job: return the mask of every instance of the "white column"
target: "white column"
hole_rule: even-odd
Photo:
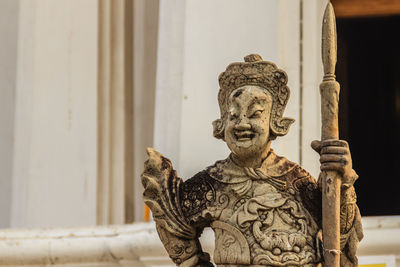
[[[99,59],[98,109],[98,195],[97,218],[98,224],[125,223],[126,220],[133,221],[133,121],[133,25],[132,20],[133,6],[131,1],[121,0],[100,0],[99,5]]]
[[[301,121],[300,103],[301,91],[302,89],[300,85],[300,1],[280,0],[277,8],[278,16],[277,34],[278,49],[277,54],[278,58],[277,65],[287,73],[288,77],[288,86],[290,89],[290,96],[284,116],[293,118],[295,121],[290,128],[289,133],[285,136],[279,137],[272,143],[272,147],[276,149],[276,153],[286,157],[293,162],[300,163],[300,135],[302,120]]]
[[[19,1],[15,0],[4,0],[0,2],[0,92],[0,180],[0,228],[2,228],[10,226],[11,187],[12,185],[12,171],[14,123],[15,98],[16,78],[17,49],[18,35],[18,29]]]
[[[16,97],[14,168],[13,169],[12,227],[92,225],[96,224],[96,158],[97,74],[97,0],[80,1],[78,0],[64,1],[44,0],[38,1],[20,0],[17,84]]]
[[[167,156],[173,161],[175,168],[179,168],[179,162],[181,118],[181,104],[183,96],[182,90],[183,68],[183,47],[185,20],[186,0],[173,0],[169,1],[160,1],[158,45],[157,58],[157,69],[155,107],[154,138],[154,147]]]
[[[147,159],[146,148],[153,146],[154,136],[155,94],[156,81],[158,36],[159,6],[159,0],[134,0],[134,12],[133,16],[134,22],[134,93],[133,101],[134,101],[134,190],[134,203],[135,221],[142,221],[144,218],[144,205],[142,197],[143,191],[140,175],[143,171],[144,161]]]
[[[312,141],[321,139],[321,123],[320,98],[319,85],[322,81],[323,73],[321,54],[321,45],[322,19],[327,0],[303,0],[303,61],[303,70],[302,74],[303,80],[303,104],[302,108],[303,120],[302,135],[303,167],[309,171],[316,179],[319,174],[319,155],[311,149],[310,145]]]

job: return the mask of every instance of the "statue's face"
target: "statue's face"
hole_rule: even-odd
[[[228,114],[224,132],[225,140],[230,150],[239,157],[253,157],[257,155],[261,155],[268,148],[268,144],[270,132],[270,116],[272,104],[272,97],[268,94],[259,86],[243,86],[233,91],[230,95],[228,101]]]

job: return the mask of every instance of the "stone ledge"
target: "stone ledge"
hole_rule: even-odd
[[[154,223],[137,223],[129,225],[119,225],[78,228],[32,229],[6,229],[0,231],[0,266],[35,266],[52,265],[75,266],[131,266],[172,265],[157,235]],[[385,216],[381,217],[363,217],[363,222],[365,236],[359,247],[358,255],[362,256],[371,255],[396,255],[399,263],[400,255],[400,216]],[[212,229],[206,229],[201,239],[204,250],[212,254],[214,243]]]

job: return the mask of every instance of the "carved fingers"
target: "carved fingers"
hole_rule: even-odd
[[[350,153],[347,142],[342,140],[334,140],[328,139],[320,142],[320,153],[321,171],[336,171],[343,175],[347,170],[352,168]]]
[[[162,156],[162,154],[152,148],[147,148],[147,153],[149,157],[147,161],[145,161],[144,166],[144,170],[141,176],[142,178],[142,183],[145,184],[146,180],[150,177],[156,178],[159,182],[163,180],[166,172],[172,170],[172,165],[170,161],[166,158]]]
[[[315,151],[319,154],[320,154],[321,148],[321,141],[315,140],[311,142],[311,146],[314,151]]]
[[[312,141],[311,146],[317,153],[321,154],[349,154],[348,142],[344,141],[345,140],[327,139],[329,140],[320,141],[316,140]]]
[[[344,140],[328,139],[329,140],[319,141],[316,140],[311,143],[311,147],[318,153],[320,154],[320,161],[321,165],[320,167],[321,171],[335,171],[339,173],[342,177],[342,183],[346,185],[352,184],[354,181],[354,175],[356,175],[352,167],[352,163],[351,156],[348,143]]]
[[[162,156],[159,152],[152,148],[147,148],[147,153],[149,157],[147,161],[145,161],[145,171],[152,170],[159,170],[161,169],[162,161]]]

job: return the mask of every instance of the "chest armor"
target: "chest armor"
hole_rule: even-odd
[[[212,217],[211,226],[215,233],[215,243],[214,262],[219,266],[314,266],[319,260],[317,251],[318,243],[317,239],[318,227],[312,217],[297,198],[294,190],[282,190],[265,181],[248,181],[244,183],[230,184],[227,189],[226,193],[217,192],[215,196],[215,202],[207,207],[203,215]]]

